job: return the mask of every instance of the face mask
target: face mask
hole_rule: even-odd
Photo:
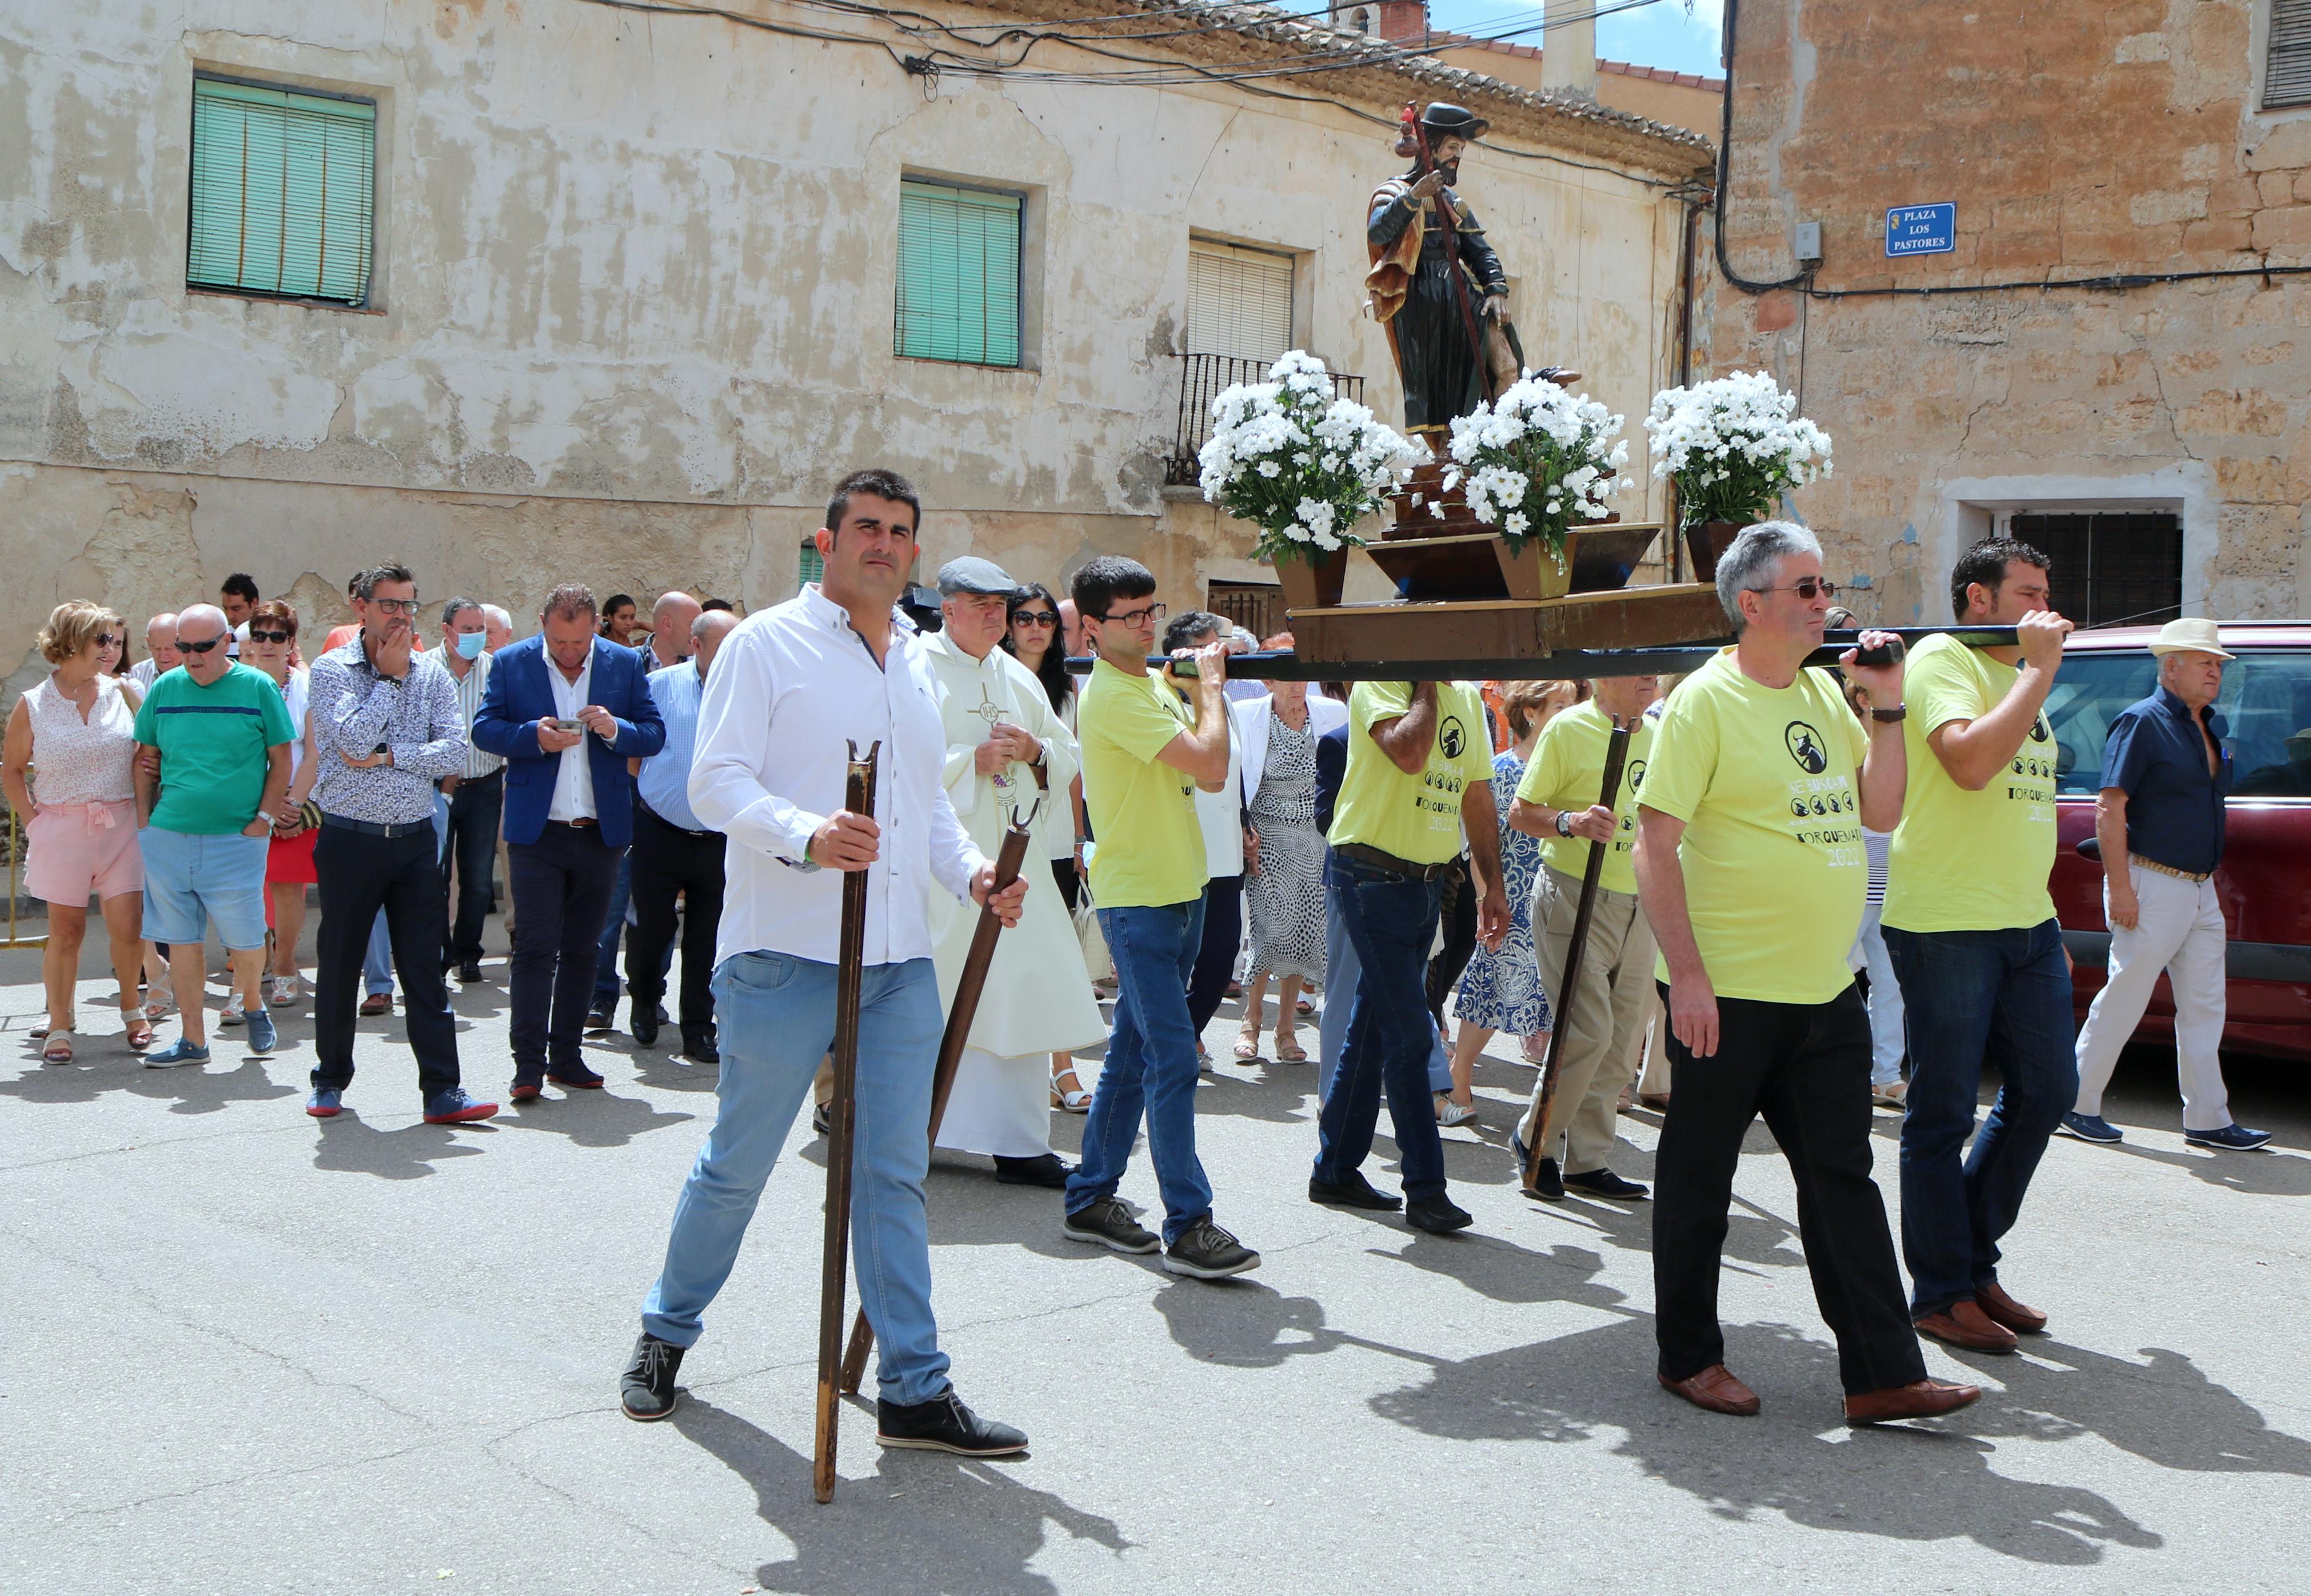
[[[457,650],[460,657],[469,661],[477,658],[484,650],[487,640],[484,632],[461,633],[457,638]]]

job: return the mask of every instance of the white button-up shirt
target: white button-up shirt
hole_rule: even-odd
[[[704,685],[689,783],[690,803],[702,826],[727,834],[725,896],[716,959],[762,950],[832,964],[838,960],[842,872],[800,865],[810,836],[844,805],[849,747],[881,743],[875,815],[882,830],[879,859],[869,869],[863,962],[872,966],[931,956],[927,894],[935,885],[962,901],[985,859],[957,820],[941,781],[946,741],[932,676],[911,624],[894,613],[885,659],[880,667],[845,611],[812,584],[795,598],[748,616],[726,636]]]
[[[561,822],[597,817],[589,766],[589,732],[583,732],[575,745],[560,754],[548,820]],[[583,666],[574,682],[567,678],[549,651],[544,656],[546,673],[554,701],[557,718],[576,721],[580,711],[589,704],[593,652],[590,645]]]

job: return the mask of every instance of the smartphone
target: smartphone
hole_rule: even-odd
[[[571,719],[554,718],[545,722],[556,730],[567,732],[577,732],[583,730],[583,723],[578,720]]]

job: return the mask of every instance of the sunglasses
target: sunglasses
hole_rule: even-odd
[[[1058,617],[1051,611],[1019,611],[1012,616],[1012,624],[1048,628],[1057,625]]]
[[[254,642],[270,644],[288,643],[295,634],[286,631],[264,631],[251,630],[248,634],[248,640]]]
[[[1835,581],[1807,576],[1786,588],[1770,587],[1756,590],[1766,592],[1786,591],[1795,593],[1802,599],[1810,602],[1816,597],[1835,598],[1839,589]]]
[[[1129,611],[1112,613],[1100,618],[1104,621],[1134,627],[1143,624],[1164,621],[1168,613],[1168,606],[1159,602],[1142,608]]]
[[[94,639],[95,645],[100,650],[113,647],[121,641],[120,636],[109,633],[98,633]]]
[[[222,636],[203,641],[196,641],[179,639],[177,646],[180,651],[194,654],[205,654],[218,647],[226,640]]]

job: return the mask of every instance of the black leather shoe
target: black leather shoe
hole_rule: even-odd
[[[1319,1204],[1377,1211],[1394,1211],[1402,1206],[1402,1199],[1376,1190],[1360,1172],[1352,1172],[1349,1178],[1340,1182],[1325,1182],[1312,1176],[1308,1184],[1309,1200]]]
[[[1431,1234],[1445,1234],[1465,1228],[1472,1223],[1472,1216],[1453,1203],[1441,1192],[1411,1200],[1406,1210],[1406,1222],[1417,1229]]]
[[[1027,1435],[1017,1428],[976,1416],[950,1388],[939,1396],[920,1404],[901,1404],[877,1400],[877,1442],[885,1446],[942,1451],[966,1456],[989,1457],[1016,1454],[1027,1450]]]
[[[481,982],[484,978],[480,964],[476,961],[467,961],[458,965],[458,978],[462,984],[470,985]]]
[[[695,1062],[705,1064],[719,1064],[720,1057],[717,1044],[711,1034],[685,1038],[681,1052]]]
[[[831,1106],[826,1104],[818,1104],[814,1109],[811,1123],[814,1134],[823,1138],[831,1135]]]
[[[1065,1188],[1073,1169],[1054,1153],[1030,1157],[993,1156],[998,1182],[1057,1189]]]
[[[660,1023],[654,1004],[646,1007],[640,999],[632,1001],[630,1024],[631,1033],[637,1043],[646,1048],[654,1044],[659,1033]]]
[[[1564,1174],[1561,1182],[1562,1189],[1595,1196],[1629,1201],[1646,1200],[1649,1197],[1649,1190],[1645,1185],[1622,1178],[1607,1167],[1594,1171]]]
[[[644,1333],[639,1339],[620,1382],[622,1409],[631,1418],[647,1423],[665,1418],[672,1412],[679,1394],[675,1382],[686,1348]]]
[[[1510,1141],[1522,1193],[1528,1197],[1546,1200],[1562,1200],[1566,1194],[1554,1158],[1541,1159],[1532,1181],[1527,1184],[1524,1178],[1530,1151],[1513,1133]]]
[[[608,1031],[614,1028],[613,1020],[609,1008],[603,1007],[595,1007],[589,1011],[584,1028],[588,1032],[597,1033]]]

